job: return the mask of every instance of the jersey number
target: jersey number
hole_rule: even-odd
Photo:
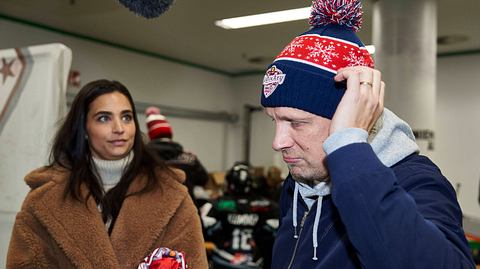
[[[236,228],[233,230],[232,237],[232,249],[234,250],[245,251],[249,251],[251,250],[251,246],[249,243],[252,238],[252,233],[253,233],[252,229],[242,229]]]

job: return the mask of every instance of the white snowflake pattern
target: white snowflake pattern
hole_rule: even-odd
[[[349,54],[344,56],[343,59],[344,60],[348,62],[347,66],[367,66],[367,64],[364,57],[355,55],[355,53],[351,51],[350,50]]]
[[[328,45],[322,44],[319,42],[315,42],[315,46],[308,46],[307,49],[309,50],[309,54],[307,54],[311,57],[321,57],[325,63],[329,63],[333,61],[333,58],[338,58],[339,56],[334,45]]]
[[[304,44],[303,43],[303,39],[298,39],[292,42],[284,49],[284,53],[288,52],[291,53],[295,52],[297,48],[303,48]]]

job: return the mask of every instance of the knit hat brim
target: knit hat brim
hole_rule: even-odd
[[[318,69],[305,66],[300,70],[294,66],[291,61],[279,60],[270,65],[269,70],[274,67],[285,75],[283,82],[275,87],[269,94],[263,93],[261,99],[262,106],[267,107],[289,107],[303,110],[326,118],[331,119],[344,93],[346,88],[344,83],[336,83],[333,79],[333,75]]]

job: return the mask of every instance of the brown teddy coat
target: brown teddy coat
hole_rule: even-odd
[[[184,252],[189,269],[203,269],[208,268],[200,221],[195,207],[187,191],[186,187],[173,177],[163,177],[160,182],[161,187],[144,194],[127,197],[123,204],[110,237],[94,200],[91,196],[86,203],[70,198],[64,199],[63,195],[69,171],[52,168],[40,168],[27,175],[25,180],[31,189],[24,202],[21,210],[17,215],[7,255],[7,268],[92,268],[96,269],[137,268],[138,264],[157,247],[165,247]],[[137,177],[129,188],[128,193],[140,190],[145,182],[145,177]],[[86,193],[86,187],[82,190]]]

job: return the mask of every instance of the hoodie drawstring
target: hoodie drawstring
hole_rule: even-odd
[[[323,196],[330,195],[330,186],[326,183],[320,183],[311,193],[319,197],[316,199],[317,205],[316,212],[314,221],[312,238],[313,242],[313,255],[312,260],[318,260],[317,254],[318,240],[318,235],[319,223],[321,215]],[[292,212],[294,232],[294,238],[298,239],[297,228],[298,224],[297,219],[297,210],[298,196],[300,185],[298,182],[295,182],[295,188],[293,198]],[[302,187],[302,191],[305,189]],[[302,194],[304,195],[304,191]]]
[[[295,182],[295,187],[293,199],[293,220],[294,234],[294,238],[298,238],[297,229],[297,210],[298,192],[299,192],[298,189],[299,187],[297,182]]]
[[[323,197],[321,196],[319,196],[317,202],[317,208],[315,216],[314,224],[313,229],[313,240],[314,256],[311,258],[314,260],[318,260],[317,255],[318,240],[317,236],[319,221],[321,213]]]

